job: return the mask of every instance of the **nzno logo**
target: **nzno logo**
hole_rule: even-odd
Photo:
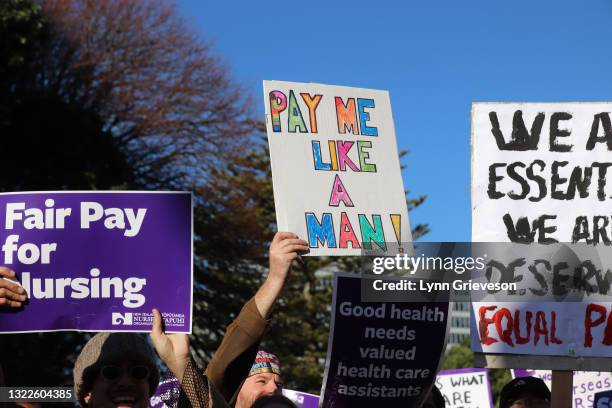
[[[133,318],[132,313],[126,312],[128,313],[121,313],[113,312],[112,315],[112,324],[115,325],[132,325],[133,323]]]

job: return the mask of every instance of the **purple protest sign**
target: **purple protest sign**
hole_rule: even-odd
[[[20,283],[28,294],[28,302],[18,310],[0,308],[0,332],[16,332],[69,330],[98,331],[150,331],[152,320],[151,308],[157,308],[163,315],[167,332],[191,332],[192,274],[192,223],[191,194],[183,192],[40,192],[36,193],[0,193],[0,263],[14,270]]]
[[[319,404],[319,396],[312,394],[293,390],[287,389],[283,389],[282,394],[288,398],[299,408],[318,408]]]
[[[322,393],[322,408],[356,408],[378,406],[388,408],[404,408],[419,407],[433,383],[445,348],[450,304],[446,302],[417,303],[361,302],[361,281],[370,277],[347,274],[335,274],[334,293],[330,334]]]

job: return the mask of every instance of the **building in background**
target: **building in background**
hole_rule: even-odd
[[[470,302],[453,302],[451,313],[451,324],[447,348],[448,349],[460,343],[466,339],[469,339],[470,335]]]

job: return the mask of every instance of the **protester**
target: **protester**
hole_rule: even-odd
[[[228,328],[221,344],[207,367],[206,374],[225,398],[238,408],[250,408],[259,397],[281,392],[282,386],[282,381],[280,377],[280,363],[277,357],[267,353],[271,362],[274,361],[278,368],[278,373],[265,373],[255,378],[251,370],[259,363],[256,358],[259,344],[268,323],[267,319],[287,280],[292,262],[300,257],[299,253],[306,253],[309,248],[307,242],[298,238],[295,234],[288,232],[278,232],[273,238],[269,252],[269,272],[266,279],[252,299],[245,304],[240,313]],[[264,387],[252,386],[261,380],[260,386],[266,383]]]
[[[252,387],[249,382],[240,395],[239,391],[251,376],[250,371],[266,326],[268,317],[285,284],[293,260],[298,259],[300,254],[308,251],[308,243],[290,232],[277,232],[271,244],[269,254],[269,274],[255,295],[243,308],[239,315],[228,328],[225,337],[210,363],[204,376],[196,373],[195,364],[189,357],[188,335],[164,334],[161,328],[161,318],[155,310],[155,322],[151,336],[159,355],[179,380],[184,395],[195,406],[206,406],[202,396],[210,394],[210,406],[221,406],[223,398],[217,394],[213,384],[221,390],[223,397],[237,401],[239,397],[242,405],[235,406],[244,408],[249,407],[261,396],[273,395],[281,392],[280,370],[273,375],[273,381],[266,381],[266,387]],[[125,333],[100,333],[90,340],[77,360],[79,371],[75,368],[75,387],[79,387],[77,395],[84,406],[93,407],[100,397],[107,402],[120,397],[127,396],[126,401],[134,402],[134,407],[144,405],[155,389],[151,384],[159,379],[159,373],[151,368],[149,359],[150,349],[143,348],[143,339],[137,340],[138,335]],[[0,279],[0,305],[15,308],[21,307],[26,301],[25,293],[20,286],[7,280],[15,280],[15,273],[8,268],[0,267],[0,276],[7,279]],[[121,380],[129,383],[133,395],[122,395],[113,392],[107,387],[101,389],[105,392],[98,395],[96,385],[103,385],[104,375],[117,375],[119,371]],[[102,361],[112,362],[110,371],[100,372]],[[116,351],[126,351],[123,355],[128,360],[118,359]],[[148,368],[146,379],[131,378],[145,375],[142,367]],[[111,360],[107,359],[106,349],[113,351]],[[124,342],[131,345],[125,348],[119,345]],[[259,377],[269,377],[268,373],[262,373]],[[130,354],[136,348],[142,351]],[[271,361],[278,358],[270,354]],[[251,381],[257,383],[254,377]]]
[[[75,397],[82,406],[87,408],[118,407],[144,408],[150,406],[150,398],[158,387],[159,373],[152,351],[144,338],[134,333],[98,333],[87,342],[77,358],[73,371]],[[178,379],[181,388],[177,407],[218,408],[228,408],[227,404],[191,358],[189,347],[189,338],[187,334],[166,334],[163,329],[163,322],[159,311],[153,309],[154,320],[151,335],[152,341],[161,359]],[[15,272],[5,267],[0,267],[0,305],[11,308],[20,308],[25,302],[25,293],[22,288],[12,282],[15,278]]]
[[[152,351],[143,337],[133,333],[98,333],[88,341],[77,358],[73,372],[76,398],[83,407],[91,408],[108,407],[119,407],[144,408],[149,407],[150,399],[158,385],[159,375]],[[181,384],[181,395],[178,402],[178,407],[211,407],[220,408],[227,407],[226,403],[197,368],[190,355],[188,334],[166,334],[163,330],[163,323],[160,313],[153,309],[154,320],[151,338],[157,352],[162,360],[173,373]]]
[[[445,401],[443,396],[441,392],[438,387],[434,384],[431,390],[421,408],[445,408]]]
[[[500,400],[499,404],[500,408],[550,408],[551,393],[549,389],[546,385],[543,380],[533,377],[520,377],[512,380],[504,386],[500,394]]]
[[[145,339],[134,333],[99,333],[90,339],[85,345],[76,360],[73,372],[76,399],[85,407],[112,406],[119,406],[148,407],[149,397],[156,389],[159,378],[159,372],[155,364],[154,356]]]
[[[237,397],[235,408],[251,408],[255,402],[263,397],[277,395],[281,393],[282,389],[280,361],[277,356],[263,351],[259,351],[248,375],[243,384]]]

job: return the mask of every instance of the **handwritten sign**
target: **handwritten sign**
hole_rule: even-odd
[[[493,408],[491,389],[488,374],[488,370],[476,368],[462,368],[464,369],[446,370],[439,372],[436,381],[436,385],[441,392],[445,400],[445,404],[446,408]]]
[[[544,256],[540,249],[534,250],[534,244],[570,243],[575,245],[610,244],[612,236],[609,210],[612,184],[607,182],[612,146],[611,103],[475,103],[472,112],[472,240],[476,242],[509,242],[525,244],[519,256],[507,259],[503,268],[492,267],[487,276],[503,275],[528,286],[531,294],[541,292],[541,302],[505,303],[484,300],[473,304],[472,349],[481,352],[565,356],[609,356],[612,337],[608,322],[611,306],[609,299],[596,297],[610,293],[609,266],[602,257],[603,263],[584,262],[575,268],[566,262],[554,262],[555,253]],[[578,298],[567,294],[578,292]]]
[[[312,255],[359,255],[363,249],[387,252],[390,242],[395,248],[403,242],[412,241],[389,97],[386,91],[323,85],[272,81],[264,81],[264,96],[278,229],[295,232],[309,241]]]
[[[480,242],[499,242],[500,237],[506,241],[530,243],[567,242],[612,243],[612,238],[609,208],[612,195],[612,184],[606,181],[611,167],[612,133],[610,114],[612,103],[569,103],[565,104],[543,103],[475,103],[473,107],[473,175],[473,240]]]

